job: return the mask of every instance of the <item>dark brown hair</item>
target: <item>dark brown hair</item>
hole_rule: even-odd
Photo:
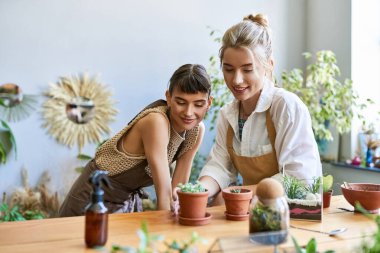
[[[211,89],[211,85],[210,78],[206,70],[202,65],[196,64],[185,64],[178,68],[173,74],[169,82],[169,91],[170,95],[172,95],[175,87],[177,87],[183,92],[187,93],[194,94],[198,92],[206,93],[210,96]]]

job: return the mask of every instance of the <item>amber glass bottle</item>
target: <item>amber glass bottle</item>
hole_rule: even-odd
[[[108,235],[108,208],[104,205],[103,200],[104,191],[101,188],[100,183],[103,183],[107,186],[111,186],[106,175],[108,173],[105,171],[95,170],[92,174],[89,180],[93,187],[93,191],[91,195],[91,201],[86,208],[85,215],[85,242],[87,247],[92,248],[102,246],[104,246],[106,243]]]

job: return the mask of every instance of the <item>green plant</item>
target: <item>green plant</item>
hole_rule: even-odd
[[[315,177],[317,178],[313,178],[313,183],[311,185],[307,186],[309,192],[314,193],[312,194],[319,193],[320,188],[322,183],[322,177]]]
[[[194,182],[196,183],[191,183],[191,182],[184,184],[180,183],[179,185],[178,183],[178,188],[183,192],[194,193],[205,192],[206,190],[201,184],[199,181]]]
[[[298,243],[296,239],[292,236],[292,240],[295,247],[297,253],[318,253],[317,248],[317,244],[315,238],[310,239],[305,248],[302,248]],[[336,251],[332,250],[328,250],[323,253],[333,253]]]
[[[357,202],[355,205],[355,209],[360,211],[362,213],[367,217],[371,219],[376,223],[377,227],[377,231],[372,236],[372,242],[366,241],[367,240],[362,241],[361,246],[360,244],[359,252],[368,253],[376,253],[380,252],[380,215],[371,214],[366,210]],[[317,244],[315,239],[313,238],[308,242],[305,248],[302,248],[298,243],[296,239],[292,236],[292,240],[295,247],[297,253],[317,253]],[[325,251],[325,253],[332,253],[336,251],[331,250],[327,250],[329,251]]]
[[[93,157],[89,155],[81,153],[80,152],[77,156],[77,158],[78,160],[87,162],[93,159]],[[78,166],[80,167],[76,167],[75,170],[76,172],[81,173],[84,171],[85,167],[83,166]],[[106,139],[97,144],[95,152],[96,152],[97,149],[104,143],[109,139]]]
[[[366,108],[367,104],[374,102],[368,99],[366,103],[359,103],[359,96],[353,89],[351,80],[346,78],[343,84],[337,79],[340,74],[335,55],[332,51],[324,50],[316,52],[316,62],[309,64],[306,68],[306,75],[304,79],[304,72],[300,69],[294,69],[288,72],[284,71],[282,74],[282,87],[298,95],[308,108],[311,116],[314,135],[317,140],[323,140],[332,141],[333,137],[329,127],[330,125],[336,127],[338,133],[346,133],[351,130],[351,121],[356,114],[359,119],[364,121],[364,118],[356,111]],[[305,60],[312,59],[311,53],[304,53]]]
[[[158,242],[163,240],[163,236],[159,235],[150,235],[148,229],[148,227],[146,221],[141,222],[141,227],[137,232],[138,236],[140,240],[138,248],[135,248],[128,246],[113,245],[111,251],[111,253],[125,252],[126,253],[147,253],[156,252],[155,248],[155,244]]]
[[[206,160],[206,156],[203,155],[198,151],[195,156],[193,160],[193,163],[189,180],[191,182],[196,182],[198,179],[200,173],[204,165]]]
[[[266,206],[260,203],[257,203],[255,207],[251,210],[251,219],[250,221],[256,231],[254,232],[276,231],[277,231],[281,230],[281,213],[269,206]]]
[[[210,119],[210,126],[209,130],[212,131],[215,127],[216,120],[219,112],[219,109],[229,102],[232,101],[233,97],[231,93],[225,84],[223,76],[221,75],[220,66],[220,61],[218,55],[212,54],[209,59],[209,65],[207,71],[210,77],[211,81],[213,99],[212,104],[209,111],[206,115],[205,119]],[[214,42],[218,43],[218,46],[221,42],[221,31],[207,27],[211,29],[210,34]]]
[[[241,189],[231,189],[230,192],[233,193],[240,193],[241,191]]]
[[[322,184],[323,188],[323,192],[327,192],[332,189],[333,183],[333,176],[331,175],[325,175],[327,176],[323,176],[323,182]]]
[[[3,203],[2,203],[0,207],[0,222],[17,221],[21,221],[26,220],[23,216],[19,211],[19,207],[16,205],[12,207],[12,208],[7,205],[9,204]]]
[[[283,179],[283,183],[285,192],[286,194],[289,199],[304,199],[308,190],[308,189],[305,184],[305,183],[295,177],[287,175],[285,175]]]
[[[363,240],[360,246],[360,251],[364,253],[376,253],[380,252],[380,215],[371,214],[361,206],[359,202],[358,201],[355,205],[355,209],[358,210],[366,216],[375,222],[377,226],[377,231],[372,236],[372,241]]]
[[[193,232],[192,231],[191,237],[190,239],[186,241],[178,242],[175,240],[174,240],[170,243],[165,243],[166,247],[167,245],[167,250],[163,252],[168,253],[172,253],[176,252],[181,253],[186,253],[195,252],[191,250],[193,249],[195,244],[199,242],[204,242],[206,241],[197,234],[199,233]]]
[[[141,224],[141,228],[137,231],[140,241],[138,248],[135,248],[128,246],[113,245],[110,253],[120,253],[118,252],[127,253],[147,253],[160,252],[156,248],[156,243],[163,241],[164,237],[160,235],[150,235],[148,229],[147,223],[144,220]],[[166,249],[162,253],[172,253],[176,252],[181,253],[191,253],[194,248],[196,243],[200,242],[204,242],[205,240],[199,236],[196,232],[193,232],[190,239],[191,240],[179,242],[176,239],[171,242],[164,242]]]
[[[7,161],[7,157],[11,149],[12,150],[13,149],[15,153],[15,157],[17,158],[17,148],[15,138],[13,133],[11,129],[7,123],[3,120],[0,119],[0,131],[4,133],[3,134],[0,139],[0,163],[5,164]],[[7,146],[11,146],[8,149]]]
[[[13,205],[15,206],[11,207],[6,203],[2,203],[0,206],[0,222],[16,221],[20,221],[38,219],[42,219],[46,218],[44,216],[40,211],[36,210],[27,210],[23,212],[21,211],[19,206],[17,205]]]

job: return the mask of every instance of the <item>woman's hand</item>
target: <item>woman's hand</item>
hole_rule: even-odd
[[[180,189],[177,187],[176,186],[173,190],[172,195],[171,209],[172,214],[173,216],[177,216],[179,213],[179,208],[180,208],[179,204],[177,191]]]

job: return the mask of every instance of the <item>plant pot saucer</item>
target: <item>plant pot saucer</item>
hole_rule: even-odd
[[[205,225],[209,223],[212,217],[213,216],[209,213],[207,211],[205,217],[201,218],[186,218],[179,216],[179,222],[181,225],[192,226],[200,226]]]
[[[247,214],[239,215],[230,214],[226,212],[225,211],[226,218],[227,220],[240,221],[247,220],[249,216],[249,212],[245,213]]]

